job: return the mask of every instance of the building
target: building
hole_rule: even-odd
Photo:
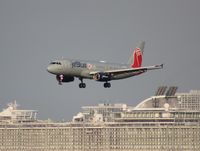
[[[72,122],[60,123],[41,121],[35,119],[31,121],[21,120],[19,122],[15,120],[11,122],[1,122],[0,127],[0,151],[95,151],[165,151],[200,151],[200,124],[199,95],[194,94],[197,97],[192,97],[192,103],[187,99],[189,95],[193,95],[193,93],[175,93],[175,88],[170,87],[166,93],[163,86],[157,90],[156,95],[144,100],[135,107],[129,106],[125,104],[108,104],[106,103],[95,106],[88,106],[82,107],[83,111],[74,116]],[[196,105],[195,110],[190,107]],[[24,117],[30,119],[30,116],[22,116]],[[196,98],[199,101],[195,101]]]

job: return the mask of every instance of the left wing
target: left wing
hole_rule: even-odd
[[[145,72],[149,70],[161,69],[163,68],[163,64],[161,64],[159,65],[150,66],[146,67],[132,68],[123,69],[109,70],[103,71],[103,73],[111,75],[113,75],[125,73],[129,73],[133,72],[133,73],[135,72],[137,76],[138,72]],[[100,73],[102,73],[102,71],[93,71],[88,74],[93,75]]]

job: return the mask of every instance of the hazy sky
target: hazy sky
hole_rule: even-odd
[[[179,92],[186,92],[192,89],[200,89],[200,49],[200,0],[194,0],[125,0],[39,0],[0,0],[0,109],[4,108],[8,102],[15,100],[25,109],[35,109],[39,111],[39,119],[45,119],[50,118],[56,120],[64,119],[69,120],[79,111],[81,106],[88,105],[95,105],[100,102],[120,103],[119,102],[135,105],[144,99],[154,94],[157,87],[161,85],[174,86],[179,86]],[[58,85],[54,75],[49,74],[46,69],[50,61],[61,57],[94,60],[106,60],[110,62],[118,62],[127,63],[130,53],[130,48],[134,48],[139,40],[146,40],[143,65],[152,65],[161,63],[165,64],[163,70],[151,71],[139,76],[117,81],[111,81],[112,87],[108,89],[103,88],[103,83],[86,80],[87,89],[78,89],[79,80],[77,79],[71,83],[67,83],[62,86]]]

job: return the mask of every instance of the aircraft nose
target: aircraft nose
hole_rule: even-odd
[[[48,65],[47,70],[49,73],[53,73],[53,71],[52,66],[49,66]]]

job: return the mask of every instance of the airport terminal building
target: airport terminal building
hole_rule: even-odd
[[[16,103],[9,104],[8,108],[4,110],[0,113],[0,151],[95,151],[166,151],[200,151],[200,91],[195,90],[188,93],[176,93],[177,87],[172,87],[168,88],[164,86],[158,88],[155,95],[142,101],[135,107],[124,104],[115,104],[103,103],[96,106],[83,106],[81,112],[74,116],[71,122],[54,122],[37,120],[36,115],[38,111],[32,110],[18,110]]]

